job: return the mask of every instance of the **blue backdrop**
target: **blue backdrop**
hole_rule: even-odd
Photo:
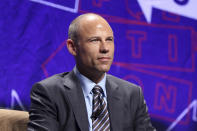
[[[196,69],[197,53],[197,4],[196,0],[157,0],[156,4],[154,0],[124,0],[27,0],[1,0],[0,5],[0,107],[22,110],[28,110],[30,103],[30,98],[29,96],[31,88],[34,83],[54,74],[71,70],[75,64],[73,58],[68,52],[64,42],[67,37],[68,26],[72,19],[81,14],[88,12],[98,13],[107,19],[114,31],[115,39],[115,58],[113,64],[109,73],[139,85],[142,87],[152,121],[158,131],[168,130],[177,131],[182,131],[197,130],[197,74]]]

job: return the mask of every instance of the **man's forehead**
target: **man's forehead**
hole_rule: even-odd
[[[97,24],[87,24],[83,26],[79,29],[80,36],[87,37],[109,37],[113,36],[113,32],[111,28],[107,25]]]

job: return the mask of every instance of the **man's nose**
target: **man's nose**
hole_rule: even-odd
[[[107,45],[108,43],[104,41],[103,40],[100,44],[100,51],[101,53],[105,53],[109,52],[109,46]]]

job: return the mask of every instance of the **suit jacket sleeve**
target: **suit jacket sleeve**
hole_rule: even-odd
[[[134,123],[135,123],[135,131],[156,131],[156,129],[152,126],[150,118],[148,113],[148,109],[145,101],[144,98],[141,88],[139,90],[139,98],[138,96],[139,100],[138,101],[139,103],[136,111]]]
[[[31,105],[29,113],[30,117],[29,115],[28,131],[58,131],[59,129],[59,124],[58,124],[56,111],[55,104],[51,98],[50,94],[46,87],[38,83],[34,85],[31,92]]]

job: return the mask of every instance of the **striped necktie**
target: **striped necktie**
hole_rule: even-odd
[[[92,89],[93,95],[93,110],[91,118],[92,118],[92,130],[95,131],[110,131],[110,125],[109,116],[107,108],[107,105],[105,101],[104,100],[103,95],[103,91],[101,87],[97,85]]]

